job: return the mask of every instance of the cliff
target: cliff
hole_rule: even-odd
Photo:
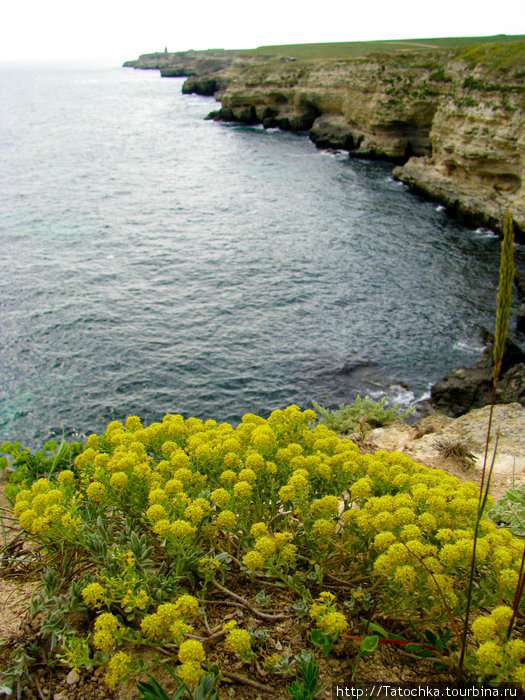
[[[227,69],[241,53],[237,51],[229,51],[221,49],[209,49],[211,50],[200,51],[160,52],[149,54],[143,54],[137,59],[124,62],[122,67],[129,67],[137,69],[149,70],[158,69],[163,77],[175,77],[209,75]]]
[[[458,50],[437,48],[383,53],[352,59],[296,59],[250,55],[238,56],[227,68],[214,75],[189,78],[183,91],[215,95],[222,107],[208,116],[212,119],[243,122],[296,131],[309,131],[310,138],[319,146],[348,150],[351,156],[367,158],[387,158],[397,164],[393,174],[412,188],[443,203],[456,215],[498,230],[505,210],[512,209],[517,237],[525,233],[525,42],[511,42]]]

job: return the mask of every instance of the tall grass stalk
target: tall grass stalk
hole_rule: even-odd
[[[494,363],[492,393],[488,424],[477,514],[474,531],[464,623],[460,656],[458,664],[457,680],[461,681],[466,651],[474,576],[476,563],[476,553],[480,522],[486,507],[488,498],[491,478],[495,462],[499,432],[497,433],[490,467],[487,474],[487,468],[494,407],[496,400],[496,391],[502,363],[507,334],[512,292],[512,284],[514,273],[514,239],[512,215],[509,209],[504,218],[499,277],[499,286],[497,300],[496,324],[493,353],[493,359]],[[507,630],[510,635],[523,588],[524,578],[525,552],[520,570],[516,592],[513,604],[513,618]]]

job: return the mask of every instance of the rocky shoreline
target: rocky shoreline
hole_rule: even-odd
[[[187,76],[182,92],[215,96],[222,106],[208,115],[210,119],[262,125],[266,128],[308,132],[310,138],[319,147],[346,150],[351,157],[389,159],[395,164],[394,176],[407,184],[410,189],[444,204],[453,216],[500,232],[505,211],[512,210],[516,239],[525,241],[525,41],[483,45],[460,54],[456,51],[435,48],[375,54],[353,59],[335,59],[297,60],[292,57],[265,56],[257,53],[218,50],[147,54],[123,65],[136,68],[160,70],[163,76]]]

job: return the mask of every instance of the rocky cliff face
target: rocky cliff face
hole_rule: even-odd
[[[124,62],[122,67],[130,67],[138,69],[159,69],[163,77],[175,77],[209,75],[217,72],[226,70],[238,56],[240,52],[218,49],[201,51],[161,52],[141,55],[138,59]]]
[[[185,85],[185,91],[210,94],[214,86],[222,107],[209,118],[235,121],[297,131],[309,131],[310,137],[317,145],[348,150],[353,157],[386,158],[398,163],[393,173],[412,188],[446,204],[453,213],[497,229],[508,207],[512,211],[518,236],[525,231],[525,43],[507,45],[494,52],[483,48],[460,57],[449,51],[435,50],[431,53],[405,52],[370,56],[362,59],[294,61],[284,59],[238,58],[220,75],[220,79],[211,87],[204,76]]]

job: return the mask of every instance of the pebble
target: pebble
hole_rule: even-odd
[[[66,683],[69,685],[77,684],[80,679],[80,677],[77,671],[73,669],[68,674],[66,678]]]

